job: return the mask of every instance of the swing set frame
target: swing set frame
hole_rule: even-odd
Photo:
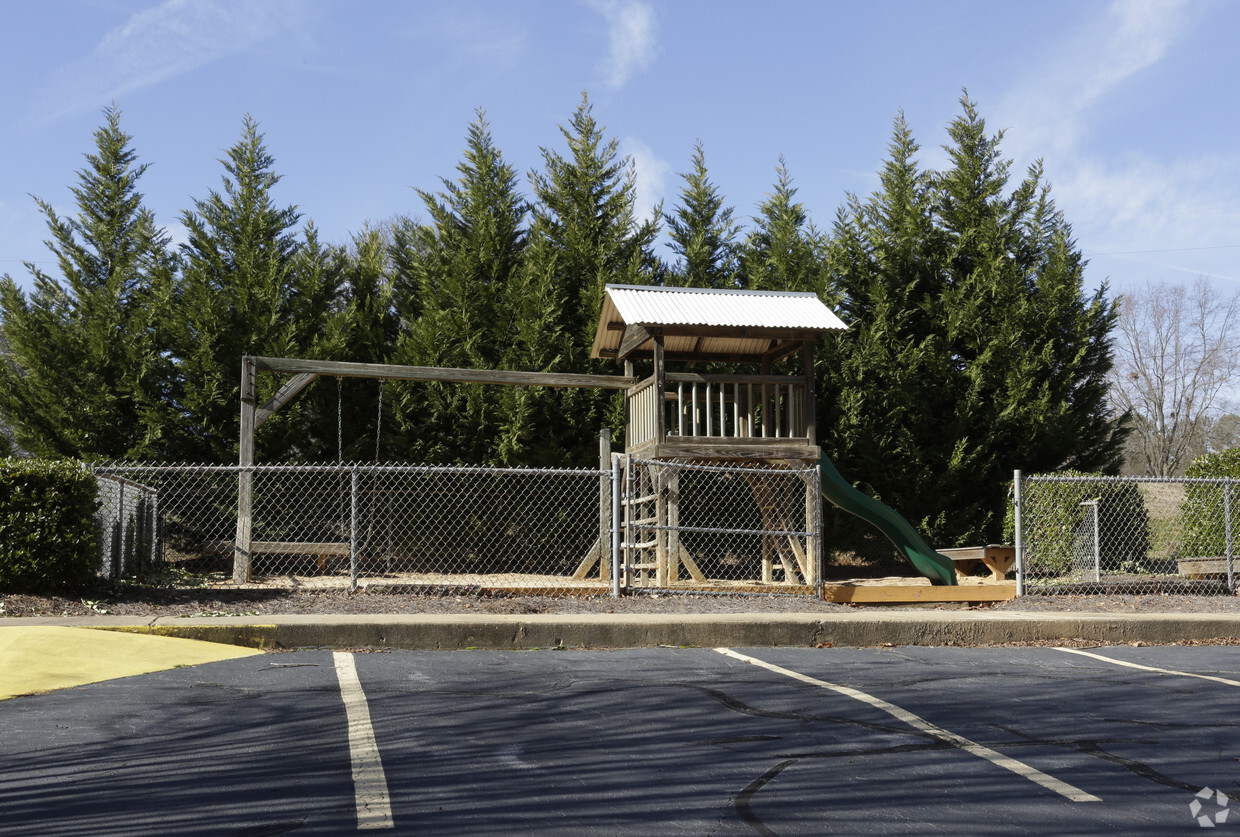
[[[257,542],[252,540],[253,499],[254,432],[319,376],[453,383],[629,390],[638,380],[631,376],[426,367],[253,356],[244,356],[242,360],[240,392],[240,428],[237,526],[233,562],[233,582],[240,584],[252,581],[252,558],[256,553],[311,554],[351,554],[356,546],[350,543],[315,543]],[[257,403],[257,376],[260,372],[291,376],[261,405]]]

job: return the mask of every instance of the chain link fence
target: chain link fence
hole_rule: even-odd
[[[117,484],[144,486],[155,521],[149,553],[171,580],[219,587],[258,585],[280,587],[417,591],[446,593],[487,588],[551,593],[604,591],[600,573],[578,572],[586,562],[596,566],[600,528],[600,484],[610,488],[610,474],[600,471],[387,465],[252,466],[126,465],[94,466],[100,481],[100,519],[113,522],[124,517],[116,491],[101,486]],[[239,486],[243,472],[249,474],[251,505],[248,550],[238,528]],[[248,573],[238,578],[235,572],[238,555],[248,556]],[[111,563],[112,575],[128,574],[128,566]]]
[[[168,583],[226,588],[249,586],[458,594],[488,591],[554,595],[607,595],[620,589],[818,594],[821,580],[820,538],[821,510],[817,468],[744,467],[630,460],[614,471],[393,465],[211,466],[118,463],[93,466],[100,485],[99,523],[105,536],[100,572],[113,577],[159,574]],[[248,533],[240,523],[245,495],[250,496]]]
[[[820,594],[821,585],[821,498],[818,468],[706,464],[628,459],[622,503],[625,540],[622,546],[623,578],[630,589],[692,589],[725,592]]]
[[[1018,588],[1025,594],[1224,594],[1236,592],[1234,556],[1240,537],[1240,480],[1041,475],[1021,478],[1016,476],[1016,529],[1018,554]]]

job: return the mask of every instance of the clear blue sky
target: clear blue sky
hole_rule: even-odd
[[[1090,265],[1089,284],[1108,278],[1119,291],[1156,279],[1188,283],[1203,273],[1232,289],[1240,288],[1240,4],[1226,0],[1070,2],[732,2],[728,0],[567,0],[422,2],[301,0],[16,0],[4,3],[0,29],[0,150],[0,271],[28,285],[24,261],[47,262],[46,230],[30,195],[72,212],[70,191],[108,103],[116,103],[141,160],[151,165],[140,186],[159,223],[180,240],[179,212],[220,186],[222,153],[239,137],[244,113],[257,119],[283,178],[275,197],[298,206],[328,240],[343,242],[366,224],[423,210],[413,187],[436,190],[441,176],[454,177],[468,123],[483,108],[502,153],[523,174],[541,165],[540,146],[564,150],[560,132],[586,89],[598,119],[637,163],[642,205],[674,204],[696,140],[702,140],[711,177],[745,222],[770,188],[781,153],[817,226],[828,228],[847,191],[865,195],[874,188],[896,113],[905,112],[929,166],[942,165],[946,127],[966,87],[992,129],[1003,128],[1016,175],[1038,156]]]

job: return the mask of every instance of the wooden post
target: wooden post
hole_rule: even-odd
[[[804,577],[805,584],[817,588],[820,582],[821,550],[821,495],[818,489],[817,480],[811,475],[805,475],[804,480],[806,489],[805,506],[805,531],[810,533],[806,538]],[[807,463],[796,463],[803,466]]]
[[[666,387],[666,375],[664,353],[664,337],[660,334],[655,336],[653,343],[655,424],[653,428],[656,444],[661,445],[665,442],[665,410],[664,406]]]
[[[767,384],[764,382],[761,386],[761,437],[766,438],[771,436],[774,426],[772,419],[772,413]],[[768,358],[764,357],[761,362],[760,371],[763,376],[772,374],[772,363]],[[778,392],[776,388],[776,402],[778,398]]]
[[[251,581],[251,557],[254,447],[254,429],[256,398],[256,365],[254,357],[248,356],[242,358],[242,368],[240,392],[241,399],[238,486],[237,530],[234,551],[233,582],[239,584]]]
[[[611,431],[605,428],[599,431],[599,470],[606,473],[599,478],[599,579],[605,582],[611,577],[612,566],[611,543],[611,481],[610,472],[612,468],[611,457]]]
[[[816,345],[815,341],[804,341],[803,346],[802,368],[806,381],[804,404],[804,415],[805,435],[810,445],[817,445],[816,416],[816,386],[814,366],[814,356]]]
[[[666,478],[667,482],[666,500],[667,508],[667,525],[669,529],[665,531],[667,547],[667,580],[669,584],[674,584],[679,580],[681,547],[679,527],[679,469],[674,465],[670,465],[670,470]]]

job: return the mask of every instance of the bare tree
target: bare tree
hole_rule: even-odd
[[[1202,276],[1190,287],[1162,283],[1148,284],[1143,292],[1122,296],[1114,346],[1111,395],[1115,408],[1132,412],[1134,430],[1129,438],[1127,470],[1154,476],[1181,476],[1194,455],[1210,447],[1213,431],[1228,408],[1228,390],[1240,366],[1237,350],[1240,346],[1240,293],[1227,296]]]

